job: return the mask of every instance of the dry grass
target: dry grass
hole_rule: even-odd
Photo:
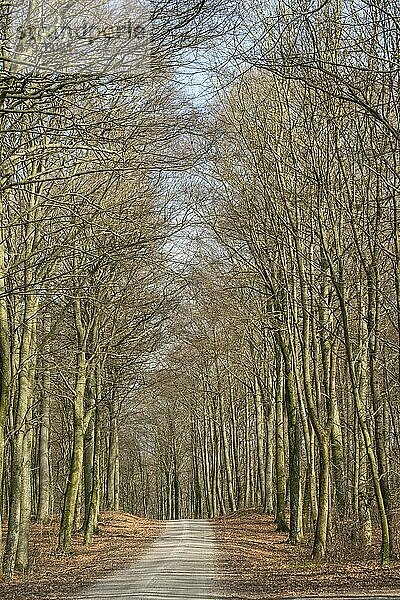
[[[348,556],[342,559],[323,563],[317,563],[310,560],[310,544],[291,545],[287,541],[287,535],[278,533],[271,517],[252,511],[245,511],[215,520],[219,545],[219,563],[223,588],[227,598],[256,600],[288,596],[320,596],[324,594],[334,595],[372,593],[394,591],[400,594],[400,561],[395,561],[389,569],[382,569],[376,559],[363,558],[359,555],[353,559]]]
[[[158,535],[162,526],[161,523],[123,513],[107,513],[102,515],[99,525],[99,530],[91,546],[84,546],[82,535],[76,534],[74,538],[74,552],[72,556],[56,556],[58,522],[46,526],[32,525],[30,545],[31,562],[28,575],[17,575],[12,583],[0,582],[0,599],[5,600],[54,600],[65,599],[100,577],[117,569],[125,567],[135,561]]]

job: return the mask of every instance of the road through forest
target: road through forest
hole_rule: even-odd
[[[220,598],[216,590],[214,564],[215,542],[213,529],[209,522],[202,520],[167,521],[164,531],[146,555],[133,566],[118,572],[100,581],[75,598],[85,600],[126,600],[130,598],[144,600],[216,600]]]

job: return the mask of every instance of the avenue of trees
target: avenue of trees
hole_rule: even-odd
[[[100,510],[125,510],[161,519],[186,517],[207,518],[254,506],[274,516],[277,528],[296,544],[311,533],[314,559],[325,559],[334,536],[368,547],[379,533],[384,566],[397,554],[400,458],[400,387],[399,56],[399,7],[395,1],[322,2],[271,3],[270,14],[264,3],[148,2],[145,70],[119,68],[120,47],[109,52],[100,72],[60,73],[31,50],[28,36],[16,37],[15,19],[28,19],[20,2],[8,3],[1,22],[0,131],[0,516],[5,526],[3,554],[0,527],[0,564],[7,579],[29,567],[29,530],[31,522],[46,523],[60,515],[58,552],[71,553],[72,533],[82,529],[86,543],[92,542]],[[203,69],[213,91],[195,103],[181,82],[182,70],[198,46],[204,52],[195,69]],[[98,15],[104,7],[100,0],[86,5]],[[63,20],[73,5],[61,2]],[[40,34],[49,36],[60,21],[55,22]],[[124,18],[138,7],[126,4]]]
[[[59,553],[70,553],[73,532],[81,528],[87,543],[91,542],[101,508],[119,509],[119,468],[118,419],[125,400],[133,395],[165,335],[165,325],[175,304],[176,288],[169,274],[167,241],[179,225],[164,172],[178,168],[189,160],[184,137],[191,117],[173,77],[179,53],[202,40],[204,27],[200,21],[201,3],[156,2],[142,8],[135,2],[120,3],[110,11],[109,3],[99,0],[88,3],[62,2],[1,3],[0,145],[0,520],[7,525],[3,548],[0,529],[0,569],[8,579],[29,567],[29,530],[32,519],[42,524],[60,514]]]
[[[359,2],[346,5],[330,2],[314,7],[308,3],[290,11],[286,3],[278,13],[260,17],[254,6],[252,29],[241,47],[250,66],[243,75],[228,69],[231,80],[215,98],[205,132],[208,153],[193,176],[191,200],[198,230],[192,236],[193,258],[175,342],[156,377],[145,429],[139,427],[136,446],[128,435],[126,442],[131,456],[124,468],[123,498],[125,507],[163,518],[194,515],[208,517],[255,505],[274,515],[277,526],[294,544],[311,532],[314,559],[324,558],[335,535],[362,547],[369,546],[380,530],[382,565],[397,555],[397,516],[399,497],[400,272],[398,107],[399,75],[397,3]]]

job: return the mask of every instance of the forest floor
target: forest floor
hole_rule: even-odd
[[[241,600],[264,600],[269,598],[302,596],[383,595],[400,595],[400,561],[393,561],[390,568],[382,569],[379,564],[379,535],[375,535],[376,543],[370,548],[355,549],[351,547],[351,528],[345,528],[342,538],[337,535],[335,543],[331,540],[329,561],[317,562],[310,560],[311,549],[309,540],[297,545],[289,545],[286,534],[277,533],[272,517],[249,510],[214,520],[218,544],[218,565],[225,598]],[[58,525],[56,521],[47,526],[32,525],[30,548],[31,561],[28,575],[18,575],[11,584],[0,580],[0,599],[5,600],[59,600],[67,598],[101,577],[132,564],[158,536],[162,527],[161,523],[123,513],[106,513],[101,516],[98,533],[92,545],[84,546],[82,535],[76,534],[74,538],[74,551],[72,556],[61,556],[56,554]]]
[[[318,563],[310,559],[311,551],[310,541],[293,546],[289,543],[287,534],[278,533],[271,517],[252,511],[244,511],[214,520],[219,546],[218,558],[222,581],[221,583],[227,598],[257,600],[280,597],[338,595],[400,595],[400,561],[393,562],[390,568],[382,569],[379,563],[379,534],[376,535],[377,544],[370,549],[363,548],[358,551],[350,548],[351,532],[347,529],[347,535],[333,543],[329,561]]]
[[[55,522],[49,525],[33,525],[31,530],[30,549],[31,562],[28,575],[17,575],[11,584],[0,580],[0,599],[5,600],[57,600],[66,598],[92,583],[99,577],[130,565],[143,553],[145,549],[160,533],[161,523],[123,513],[106,513],[101,515],[98,532],[92,545],[84,546],[82,534],[75,534],[74,539],[72,556],[61,556],[56,554],[58,527],[59,523]]]

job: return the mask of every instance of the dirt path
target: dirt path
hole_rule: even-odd
[[[78,596],[74,596],[75,600],[79,598],[83,600],[129,599],[154,600],[217,600],[215,588],[214,558],[215,548],[214,532],[212,527],[207,521],[197,520],[168,521],[162,534],[149,551],[146,556],[140,559],[133,567],[122,570],[88,588],[85,592]]]

